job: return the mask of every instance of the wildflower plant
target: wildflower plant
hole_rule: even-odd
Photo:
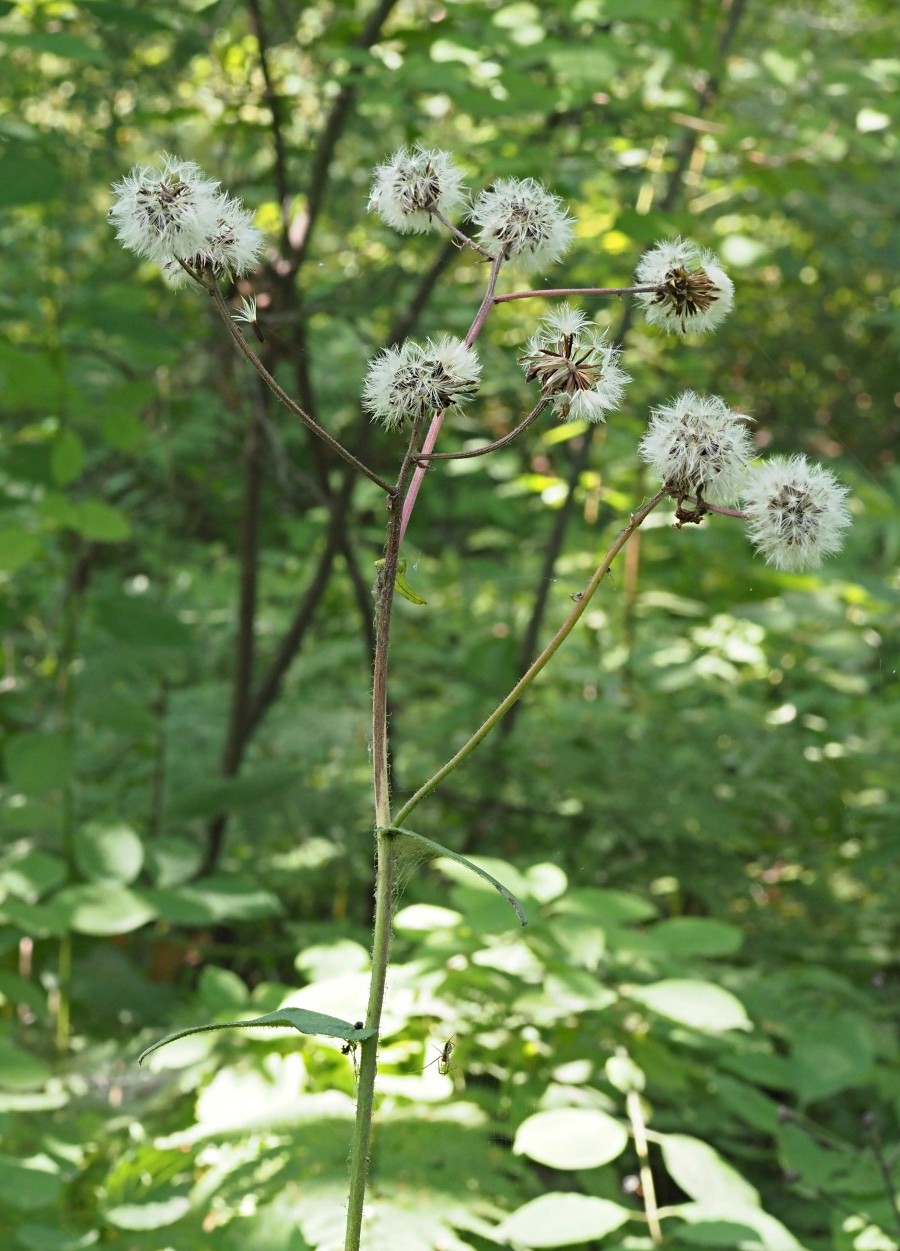
[[[445,413],[476,401],[482,370],[474,345],[491,313],[511,300],[634,295],[651,324],[671,333],[709,332],[719,325],[732,307],[734,286],[714,255],[687,239],[659,242],[640,259],[632,288],[522,289],[497,294],[498,279],[508,262],[541,271],[562,258],[573,236],[573,219],[560,199],[533,179],[501,179],[475,197],[469,212],[473,238],[447,216],[463,202],[462,173],[448,153],[420,148],[399,150],[375,170],[369,205],[387,225],[404,234],[442,228],[488,263],[484,294],[463,340],[445,335],[388,346],[369,363],[362,387],[363,406],[398,442],[398,469],[392,481],[378,475],[310,417],[269,372],[240,327],[245,325],[263,340],[257,298],[245,294],[233,309],[220,289],[220,278],[250,275],[263,243],[249,212],[192,163],[166,157],[160,166],[137,169],[115,186],[111,220],[123,245],[159,265],[169,280],[207,292],[236,347],[283,404],[338,456],[382,490],[388,507],[384,548],[375,572],[375,655],[372,688],[372,763],[376,860],[376,895],[369,999],[364,1023],[286,1007],[243,1025],[279,1025],[338,1038],[358,1063],[357,1112],[351,1149],[345,1251],[359,1251],[375,1101],[379,1038],[390,954],[395,889],[400,873],[424,858],[447,855],[492,884],[525,924],[525,912],[509,890],[480,867],[409,826],[411,814],[488,736],[571,634],[618,555],[653,511],[672,498],[679,524],[716,514],[745,523],[752,542],[766,561],[790,573],[815,567],[840,548],[849,519],[845,490],[827,470],[794,456],[755,463],[749,417],[734,411],[723,397],[687,391],[653,408],[638,453],[660,482],[655,495],[637,504],[554,634],[511,690],[456,753],[399,806],[390,789],[388,697],[392,609],[397,592],[421,604],[406,581],[402,545],[423,481],[442,460],[484,455],[521,437],[548,411],[559,420],[608,421],[623,404],[630,378],[621,365],[622,350],[581,311],[566,302],[540,319],[519,357],[526,383],[538,385],[533,408],[503,437],[476,449],[453,453],[435,451]],[[225,1027],[220,1022],[182,1032]]]

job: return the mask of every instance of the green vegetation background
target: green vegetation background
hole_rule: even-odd
[[[0,1223],[5,1245],[35,1251],[339,1248],[354,1061],[334,1043],[266,1031],[202,1034],[135,1066],[141,1048],[178,1027],[264,1013],[290,1001],[351,1019],[363,1015],[372,865],[367,739],[372,580],[385,518],[377,491],[356,483],[263,394],[196,292],[173,293],[116,243],[105,221],[111,182],[167,150],[196,161],[254,208],[271,241],[258,280],[270,365],[313,414],[390,478],[398,448],[359,415],[364,362],[396,334],[464,333],[480,295],[484,267],[434,236],[401,240],[364,212],[372,164],[417,139],[453,150],[476,189],[499,176],[537,176],[573,206],[578,242],[549,283],[622,285],[652,242],[681,233],[719,251],[737,284],[736,312],[712,341],[675,343],[630,320],[616,301],[584,306],[626,339],[629,403],[599,434],[545,427],[509,451],[431,473],[406,546],[409,580],[427,605],[398,604],[392,722],[396,792],[411,793],[479,723],[557,622],[630,507],[649,489],[634,456],[649,406],[687,387],[713,391],[754,415],[760,448],[820,458],[852,489],[855,522],[846,551],[818,575],[780,576],[753,558],[737,523],[674,530],[664,511],[615,569],[582,627],[514,717],[418,814],[420,832],[493,863],[530,908],[530,927],[439,863],[411,876],[399,910],[367,1246],[409,1251],[493,1246],[650,1246],[629,1091],[640,1085],[666,1245],[890,1251],[899,1238],[897,699],[898,520],[897,57],[888,2],[629,0],[314,3],[220,0],[8,0],[0,5],[0,224],[4,277],[0,290],[0,690]],[[497,309],[481,342],[487,386],[444,446],[505,432],[531,405],[514,358],[543,308],[531,300]],[[458,1043],[449,1074],[424,1065],[451,1036]]]

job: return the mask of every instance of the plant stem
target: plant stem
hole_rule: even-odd
[[[463,247],[469,247],[486,259],[493,262],[495,258],[493,254],[459,229],[439,210],[435,209],[432,213],[458,242]]]
[[[493,303],[498,304],[523,299],[542,297],[559,297],[579,295],[612,296],[619,296],[628,294],[647,293],[659,290],[656,284],[623,287],[596,287],[545,289],[526,290],[493,297]]]
[[[575,607],[550,641],[504,699],[457,753],[447,762],[412,796],[395,816],[394,826],[402,825],[411,811],[425,798],[460,764],[464,761],[517,701],[546,665],[572,631],[589,604],[601,581],[608,571],[617,555],[651,512],[669,495],[668,488],[664,488],[632,515],[627,526],[622,529],[597,568],[587,586],[578,598]]]
[[[345,1245],[345,1251],[359,1251],[371,1137],[379,1035],[391,941],[392,906],[396,860],[396,839],[383,831],[392,825],[390,811],[390,778],[388,744],[388,673],[390,631],[401,535],[402,512],[399,503],[416,461],[421,427],[414,426],[397,482],[387,503],[391,511],[383,558],[376,586],[376,622],[373,697],[372,746],[377,860],[372,964],[366,1026],[376,1032],[361,1043],[356,1116],[350,1156],[350,1178]]]
[[[511,443],[523,433],[534,423],[550,402],[550,396],[541,399],[528,416],[516,427],[498,440],[471,450],[453,453],[439,453],[421,454],[418,459],[426,462],[468,459],[486,455],[494,451],[499,450]]]
[[[493,259],[486,291],[464,341],[466,348],[471,347],[481,330],[493,305],[495,288],[504,257],[499,256]],[[403,505],[400,529],[400,542],[404,538],[427,467],[426,463],[420,463],[416,469]],[[429,456],[434,448],[443,422],[444,412],[440,411],[434,414],[421,450],[421,457]]]
[[[634,1139],[636,1152],[639,1159],[639,1173],[644,1206],[653,1246],[661,1246],[662,1236],[653,1175],[650,1167],[647,1134],[640,1097],[637,1091],[631,1090],[626,1094],[626,1108]]]
[[[269,372],[253,348],[249,345],[231,317],[231,313],[214,279],[203,280],[203,285],[210,295],[235,344],[278,399],[334,452],[389,495],[393,494],[394,488],[360,461],[301,408]],[[195,277],[193,271],[187,270]]]

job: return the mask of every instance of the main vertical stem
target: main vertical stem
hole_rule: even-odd
[[[395,839],[382,831],[391,825],[390,782],[388,755],[388,668],[391,621],[401,536],[402,497],[415,463],[420,432],[418,424],[413,430],[394,493],[388,502],[391,511],[384,553],[376,585],[376,621],[373,690],[372,751],[376,841],[376,881],[372,963],[366,1026],[375,1032],[361,1044],[358,1080],[356,1118],[350,1156],[350,1174],[345,1251],[359,1251],[369,1160],[379,1035],[391,942],[392,903],[396,864]]]

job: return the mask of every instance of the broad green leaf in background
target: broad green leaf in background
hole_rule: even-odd
[[[665,1134],[660,1137],[660,1146],[667,1171],[680,1188],[700,1205],[724,1211],[730,1207],[736,1210],[759,1207],[759,1193],[711,1145],[696,1138],[681,1134]]]
[[[602,1238],[620,1227],[635,1214],[612,1201],[576,1193],[551,1192],[527,1203],[505,1218],[494,1232],[494,1236],[501,1241],[529,1248],[571,1246]]]
[[[109,936],[125,934],[134,931],[155,918],[157,912],[147,900],[127,887],[116,882],[102,882],[64,887],[51,902],[64,912],[68,927],[77,933],[98,936]]]
[[[539,1112],[526,1119],[517,1130],[513,1150],[547,1166],[558,1169],[586,1169],[599,1167],[618,1157],[628,1144],[628,1132],[624,1125],[598,1109],[574,1108],[561,1108]]]
[[[92,882],[117,882],[126,886],[136,879],[143,865],[144,847],[138,835],[133,828],[123,823],[108,824],[94,821],[81,825],[75,832],[74,842],[76,862],[83,876]]]
[[[680,1023],[705,1032],[718,1033],[730,1030],[751,1030],[753,1025],[739,1000],[729,992],[711,983],[687,979],[669,979],[645,986],[630,986],[622,989],[622,994],[640,1003],[663,1016]]]
[[[71,775],[72,767],[72,745],[69,737],[61,731],[37,731],[18,735],[8,739],[3,752],[8,777],[14,787],[29,795],[42,795],[66,785]]]
[[[0,1155],[0,1195],[3,1201],[19,1211],[35,1211],[51,1207],[58,1202],[63,1189],[58,1166],[46,1156],[41,1155],[20,1159]]]

